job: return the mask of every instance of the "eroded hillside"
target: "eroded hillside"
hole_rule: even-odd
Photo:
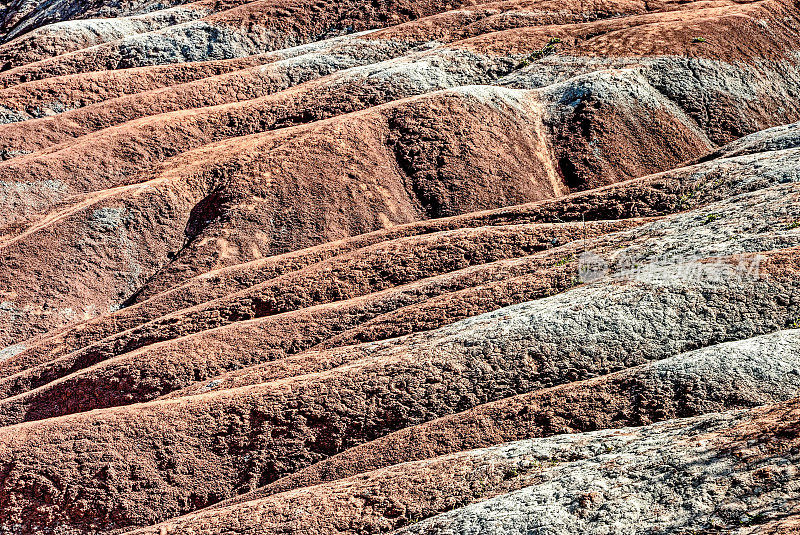
[[[118,534],[598,533],[794,533],[799,529],[800,409],[800,7],[792,0],[728,1],[375,0],[9,1],[0,4],[0,521],[0,533]]]

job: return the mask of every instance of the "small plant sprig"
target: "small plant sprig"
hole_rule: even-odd
[[[706,38],[705,38],[701,36],[697,36],[699,37],[695,37],[692,39],[692,43],[705,43],[707,42]]]
[[[553,54],[558,50],[556,45],[562,42],[560,38],[550,38],[547,44],[541,49],[535,51],[519,63],[518,68],[522,68],[528,66],[534,61],[539,60],[549,55]]]
[[[575,256],[573,255],[574,256],[563,257],[558,260],[555,265],[558,267],[563,266],[575,260]]]
[[[800,225],[800,220],[795,220],[795,221],[788,223],[785,228],[787,230],[792,230],[797,229]]]

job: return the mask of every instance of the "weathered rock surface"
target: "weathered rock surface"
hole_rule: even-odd
[[[262,530],[293,533],[387,532],[401,525],[397,533],[565,533],[572,529],[587,533],[670,531],[692,526],[699,530],[737,529],[743,525],[775,521],[774,503],[796,511],[798,486],[793,469],[797,462],[797,401],[747,411],[734,411],[665,422],[644,427],[537,438],[394,466],[327,483],[198,513],[134,533],[258,533]],[[779,446],[771,442],[776,433],[783,438]]]
[[[350,449],[279,480],[266,487],[221,504],[220,508],[295,489],[344,478],[401,463],[421,460],[504,442],[557,434],[586,432],[598,429],[648,424],[670,418],[685,418],[737,407],[754,406],[795,397],[798,360],[797,344],[800,339],[797,331],[781,331],[777,333],[740,341],[724,343],[597,378],[533,392],[476,407],[471,410],[398,431],[380,439]],[[759,390],[761,381],[771,377],[774,382],[763,391]]]
[[[0,9],[0,534],[226,533],[360,534],[795,533],[800,529],[800,442],[800,10],[794,0],[708,1],[404,0],[8,1]]]

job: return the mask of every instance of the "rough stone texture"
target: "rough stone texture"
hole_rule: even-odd
[[[459,10],[436,2],[407,9],[399,3],[386,12],[377,8],[323,3],[308,11],[271,2],[216,5],[206,18],[40,60],[0,75],[21,101],[8,109],[10,120],[24,119],[33,97],[74,80],[85,104],[68,95],[65,103],[39,97],[38,115],[56,114],[0,127],[0,183],[5,206],[0,242],[7,253],[8,318],[15,324],[3,343],[15,342],[161,292],[205,272],[402,223],[557,196],[661,171],[706,154],[713,144],[797,117],[795,52],[785,46],[793,40],[795,13],[784,3],[774,0],[740,5],[614,3],[606,5],[568,5],[556,13],[549,4],[506,2]],[[112,239],[122,244],[108,261],[87,262],[85,239],[58,254],[70,259],[71,268],[37,267],[31,275],[54,283],[30,292],[31,281],[19,280],[12,270],[47,242],[69,243],[61,236],[79,233],[91,213],[120,210],[126,234]],[[237,56],[239,52],[223,52],[248,40],[269,43],[252,53],[335,35],[333,30],[298,37],[302,20],[313,15],[323,21],[361,20],[351,29],[375,28],[378,20],[399,23],[365,35],[349,36],[229,62],[200,61],[195,68],[179,62]],[[174,70],[122,69],[123,80],[89,78],[65,67],[84,57],[92,68],[176,62]],[[635,44],[656,25],[682,36],[650,50],[635,46],[624,54],[613,39]],[[197,56],[184,37],[203,42],[204,28],[225,23],[215,35],[224,51]],[[683,43],[698,18],[712,22],[703,42]],[[19,85],[21,69],[32,69],[42,80]],[[444,43],[419,47],[423,29]],[[150,79],[157,88],[124,91],[119,84],[145,84]],[[344,170],[339,178],[316,172],[331,167]],[[328,208],[309,214],[309,198]],[[182,50],[175,58],[161,58],[172,46]],[[161,199],[141,203],[142,190]],[[98,82],[100,89],[90,96],[83,87]],[[737,39],[715,39],[735,28]],[[287,201],[287,187],[304,192]],[[498,141],[495,132],[519,132]],[[512,89],[471,84],[508,85]],[[176,84],[178,76],[195,79]],[[195,4],[175,9],[202,9]]]
[[[84,410],[110,404],[146,400],[234,368],[280,358],[305,350],[343,332],[347,334],[364,323],[373,331],[375,321],[396,310],[403,318],[395,321],[409,332],[428,329],[507,304],[553,293],[575,285],[576,273],[571,265],[551,280],[543,279],[542,266],[552,268],[569,252],[556,249],[544,257],[502,262],[498,260],[552,247],[552,241],[564,242],[638,224],[633,222],[595,224],[586,229],[579,225],[483,228],[470,232],[449,232],[450,236],[435,234],[423,240],[406,240],[370,248],[282,277],[244,293],[194,309],[183,310],[34,367],[30,355],[16,354],[5,363],[6,374],[14,368],[25,371],[0,379],[1,393],[7,397],[42,385],[41,409],[52,415],[57,413],[53,389],[63,391],[69,407],[60,410],[77,413],[80,403],[74,391],[86,391]],[[441,310],[421,325],[407,317],[411,305],[422,303],[435,308],[430,299],[451,301],[450,311]],[[201,367],[187,356],[197,351],[214,352],[215,358]],[[130,365],[138,368],[139,379],[118,383]],[[374,339],[390,338],[401,333],[379,329]],[[149,374],[139,366],[142,359],[153,363]],[[72,376],[57,384],[42,386],[67,374]],[[458,310],[474,300],[471,314]],[[159,343],[146,352],[137,349],[172,339],[174,343]],[[102,372],[95,364],[110,359]],[[92,365],[87,374],[74,374]],[[249,316],[263,319],[248,322]]]
[[[186,0],[95,0],[76,3],[68,0],[47,0],[43,1],[27,0],[5,0],[0,5],[0,41],[7,41],[17,35],[21,35],[43,25],[75,19],[94,17],[114,17],[127,16],[150,12],[164,7],[185,3]]]
[[[719,412],[735,407],[757,406],[771,401],[794,398],[798,373],[798,331],[782,331],[777,333],[740,341],[720,344],[597,378],[508,398],[393,433],[374,441],[350,449],[279,480],[265,487],[215,506],[220,508],[299,488],[337,480],[384,467],[532,437],[593,431],[598,429],[648,424],[670,418],[685,418],[711,412]],[[772,376],[774,385],[761,392],[760,381]]]
[[[358,248],[395,237],[428,233],[450,229],[521,222],[622,218],[661,214],[707,204],[712,201],[775,184],[797,181],[796,151],[788,150],[751,155],[706,163],[683,169],[627,182],[595,191],[572,195],[560,200],[460,217],[446,218],[423,223],[401,226],[309,249],[254,261],[210,272],[158,295],[158,287],[146,286],[143,297],[153,297],[107,317],[100,317],[49,337],[41,343],[32,340],[21,358],[30,357],[26,364],[41,362],[44,355],[57,356],[170,313],[239,292],[286,273]],[[254,311],[243,312],[251,317]]]
[[[669,356],[696,347],[753,336],[791,325],[800,314],[800,292],[796,249],[766,254],[759,274],[742,271],[736,257],[722,264],[692,262],[688,277],[685,264],[655,265],[643,272],[626,272],[555,296],[504,309],[430,332],[356,348],[347,347],[296,357],[286,373],[252,386],[29,423],[22,442],[14,425],[0,430],[5,449],[7,494],[2,506],[11,522],[27,521],[29,526],[81,522],[81,511],[42,503],[60,503],[64,496],[59,488],[93,488],[91,508],[106,527],[114,526],[118,517],[136,523],[158,520],[266,483],[384,433],[498,399],[603,374]],[[95,483],[96,464],[87,470],[75,459],[77,444],[100,442],[112,451],[128,451],[126,458],[111,462],[100,488]],[[717,243],[705,231],[702,214],[690,213],[684,216],[697,227],[698,240],[675,240],[670,248],[677,254],[694,244],[698,254]],[[32,470],[53,476],[62,483],[42,489],[36,478],[29,479]],[[152,448],[166,439],[170,444],[164,464],[152,456]],[[745,207],[759,196],[755,194],[738,200]],[[764,238],[776,248],[781,236]],[[758,250],[765,244],[744,238]],[[777,187],[775,198],[788,198]]]
[[[258,533],[262,530],[291,533],[385,532],[406,525],[395,533],[566,533],[571,530],[585,533],[678,531],[687,526],[710,532],[773,520],[772,507],[789,497],[784,506],[796,510],[798,484],[793,472],[797,462],[797,400],[763,409],[735,411],[666,422],[649,426],[524,440],[385,468],[332,482],[201,512],[132,533]],[[783,438],[780,444],[770,442],[775,433]]]
[[[564,452],[549,456],[560,465],[545,470],[535,478],[536,483],[523,489],[445,514],[402,530],[397,533],[470,533],[496,530],[505,533],[563,533],[575,530],[586,533],[605,533],[610,530],[629,531],[679,530],[687,525],[702,530],[739,529],[742,524],[761,523],[774,517],[773,508],[777,501],[790,510],[797,508],[797,482],[793,475],[797,457],[797,401],[744,413],[726,413],[684,422],[676,421],[642,429],[564,437],[568,444]],[[505,447],[508,456],[525,459],[526,444],[512,443]],[[558,444],[557,440],[534,442],[530,446]],[[759,490],[739,485],[745,477]],[[635,440],[630,434],[645,433],[641,440]],[[775,434],[782,438],[779,444],[771,442]],[[551,451],[537,450],[547,456]]]
[[[177,7],[134,16],[111,19],[95,19],[60,22],[30,32],[0,46],[0,64],[3,70],[81,49],[120,39],[130,35],[144,33],[187,22],[210,14],[210,10]]]
[[[123,532],[220,534],[537,533],[792,533],[798,531],[800,312],[800,12],[794,0],[500,0],[203,0],[195,2],[135,0],[8,0],[0,9],[0,534],[109,535]]]

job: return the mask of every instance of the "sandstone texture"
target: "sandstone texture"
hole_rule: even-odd
[[[0,535],[237,534],[717,534],[756,535],[800,533],[800,10],[795,0],[374,0],[45,0],[6,0],[0,4]]]

